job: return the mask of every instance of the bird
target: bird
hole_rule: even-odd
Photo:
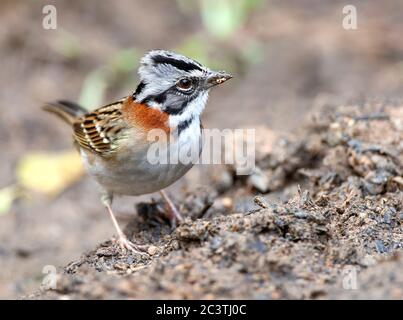
[[[72,127],[74,143],[80,154],[87,173],[95,179],[101,190],[101,203],[106,207],[117,233],[117,240],[121,248],[136,253],[145,253],[148,246],[134,243],[127,238],[118,223],[112,205],[114,196],[136,196],[159,192],[167,205],[167,214],[173,226],[182,221],[182,217],[164,189],[182,177],[192,167],[194,162],[184,163],[178,161],[171,163],[154,163],[149,161],[149,150],[152,143],[147,137],[153,129],[168,134],[167,145],[175,149],[182,146],[195,147],[201,154],[202,146],[202,126],[200,117],[207,103],[210,89],[234,77],[225,71],[213,71],[195,60],[174,52],[165,50],[151,50],[141,58],[138,70],[139,82],[133,93],[117,101],[89,111],[78,104],[67,100],[60,100],[43,105],[43,109],[56,115]]]

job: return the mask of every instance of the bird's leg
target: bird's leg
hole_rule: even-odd
[[[148,246],[146,245],[137,245],[131,242],[123,232],[120,227],[114,214],[112,208],[112,204],[113,196],[109,194],[104,194],[101,198],[102,203],[107,209],[111,218],[118,235],[118,242],[122,249],[124,250],[128,250],[138,254],[144,254],[146,250],[147,252]]]
[[[161,190],[160,193],[162,197],[166,203],[168,208],[168,210],[166,214],[170,222],[172,227],[175,228],[177,224],[178,221],[179,223],[183,221],[183,218],[171,200],[165,192],[166,191]]]

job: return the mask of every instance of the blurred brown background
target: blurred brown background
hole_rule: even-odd
[[[135,89],[137,81],[136,71],[138,60],[147,50],[158,48],[171,49],[190,56],[212,67],[231,71],[237,77],[220,90],[214,91],[204,116],[204,127],[228,128],[268,126],[276,133],[297,130],[306,112],[316,105],[333,102],[363,101],[369,99],[397,99],[401,97],[403,78],[403,2],[398,0],[378,1],[337,1],[309,0],[297,1],[231,0],[169,1],[161,0],[19,1],[3,0],[0,4],[0,148],[0,298],[13,298],[37,288],[42,280],[42,268],[46,265],[63,265],[113,234],[113,230],[108,217],[99,203],[97,190],[93,182],[86,177],[61,182],[61,188],[52,191],[51,167],[69,163],[72,149],[69,128],[39,109],[42,103],[56,99],[71,99],[91,108],[129,94]],[[358,15],[358,30],[345,30],[342,25],[343,17],[342,8],[348,4],[356,5]],[[57,13],[57,30],[45,30],[42,26],[42,8],[48,4],[56,5]],[[117,210],[124,217],[134,213],[135,198],[116,201]],[[191,173],[173,188],[177,188],[193,179],[196,173]],[[50,160],[42,167],[36,163],[44,158]]]

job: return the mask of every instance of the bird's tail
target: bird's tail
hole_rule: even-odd
[[[68,101],[62,100],[60,100],[55,102],[49,103],[43,106],[42,109],[49,112],[54,114],[69,124],[73,124],[77,117],[78,117],[88,112],[87,110],[76,103]]]

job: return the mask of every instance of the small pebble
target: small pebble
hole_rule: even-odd
[[[125,263],[119,262],[115,264],[114,263],[114,268],[120,270],[126,270],[129,266]]]
[[[233,204],[232,199],[229,197],[225,197],[221,199],[221,202],[224,208],[231,208]]]
[[[158,248],[157,247],[152,245],[152,246],[149,247],[147,251],[149,255],[153,256],[154,255],[158,252]]]
[[[362,211],[358,213],[358,215],[362,220],[366,220],[364,219],[368,218],[368,213],[366,211]]]
[[[179,250],[180,248],[179,242],[175,240],[172,242],[172,248],[175,250]]]
[[[385,213],[383,218],[383,222],[386,224],[390,224],[391,222],[391,218],[389,214],[387,213]]]
[[[387,251],[387,250],[383,244],[380,240],[375,240],[375,247],[378,253],[386,253]]]
[[[259,196],[255,196],[253,200],[255,204],[256,204],[260,207],[266,209],[270,207],[268,205],[264,198]]]

